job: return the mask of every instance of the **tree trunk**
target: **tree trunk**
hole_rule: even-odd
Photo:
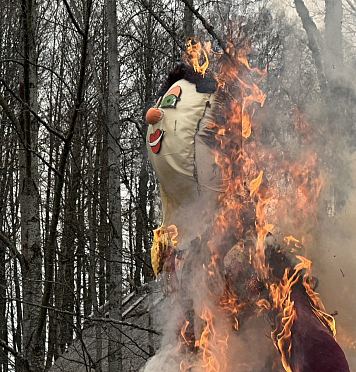
[[[194,37],[193,16],[193,14],[192,12],[187,5],[185,5],[184,12],[184,32],[185,38],[192,37]],[[192,7],[193,5],[193,0],[188,0],[191,5]]]
[[[141,145],[141,149],[143,158],[141,164],[139,179],[138,202],[136,213],[136,240],[135,263],[135,272],[134,277],[135,287],[139,287],[141,284],[141,278],[144,262],[144,250],[148,249],[147,244],[143,244],[147,239],[148,234],[147,229],[147,185],[148,181],[147,162],[147,151],[145,145]]]
[[[0,340],[7,342],[7,330],[6,309],[6,283],[5,260],[5,247],[4,243],[0,241]],[[7,351],[0,347],[0,372],[4,372],[7,371]],[[2,218],[0,218],[0,226],[2,226]]]
[[[147,197],[149,176],[148,171],[148,156],[145,142],[148,126],[143,116],[142,121],[142,135],[140,148],[142,159],[139,177],[138,202],[138,205],[136,213],[136,241],[135,264],[135,273],[134,278],[135,286],[137,287],[141,285],[142,275],[146,270],[146,266],[150,264],[145,261],[148,252],[150,251],[148,235]],[[145,84],[144,89],[144,111],[148,110],[152,103],[153,95],[153,83],[152,79],[153,65],[153,57],[150,51],[153,47],[153,26],[151,13],[149,13],[146,25],[146,33],[147,41],[143,51]],[[149,1],[149,6],[152,6],[152,0]],[[144,281],[148,276],[143,275]],[[188,10],[192,17],[193,16],[189,9]]]
[[[97,162],[100,167],[99,184],[99,201],[100,205],[99,210],[98,243],[99,265],[98,279],[99,285],[98,292],[99,306],[103,306],[107,298],[106,293],[109,291],[106,291],[106,270],[105,259],[108,249],[108,227],[107,216],[108,194],[108,144],[107,146],[108,136],[107,127],[103,125],[98,138],[97,145],[100,150],[97,156]]]
[[[121,320],[122,288],[122,234],[121,211],[120,172],[120,161],[121,157],[119,144],[120,138],[119,103],[119,84],[120,68],[117,57],[117,27],[116,0],[106,0],[108,29],[108,108],[107,112],[108,122],[108,153],[109,175],[109,213],[111,224],[111,229],[109,251],[109,263],[110,267],[109,278],[109,304],[110,308],[109,313],[110,318]],[[109,372],[122,372],[122,344],[121,327],[116,324],[109,327]]]
[[[303,0],[294,0],[297,12],[302,22],[304,28],[308,37],[309,45],[315,64],[320,85],[325,102],[327,102],[328,98],[327,79],[325,75],[324,62],[322,53],[324,44],[316,25],[310,16],[309,12]]]
[[[20,82],[20,93],[24,104],[20,121],[23,129],[24,137],[24,143],[19,143],[23,150],[20,156],[20,193],[19,197],[21,212],[21,245],[25,264],[21,268],[22,273],[23,309],[23,354],[28,363],[31,370],[36,371],[42,370],[44,358],[44,333],[38,337],[34,337],[39,317],[39,308],[30,304],[41,304],[42,290],[42,272],[41,237],[39,207],[40,203],[40,197],[38,191],[38,176],[37,161],[30,151],[37,148],[38,123],[30,113],[28,106],[37,113],[37,84],[35,32],[35,7],[32,0],[22,0],[23,42],[23,51],[24,61],[22,78]]]
[[[325,68],[326,74],[330,81],[340,78],[343,72],[342,29],[342,23],[343,13],[342,0],[325,0],[325,49],[324,53],[325,61]]]
[[[69,172],[68,189],[66,193],[62,240],[61,251],[59,254],[59,272],[58,270],[60,284],[59,287],[59,294],[58,298],[61,304],[60,305],[61,310],[72,313],[74,309],[74,271],[75,249],[75,238],[77,231],[78,223],[77,208],[80,171],[77,166],[79,163],[79,153],[80,149],[78,145],[78,141],[74,141],[75,145],[72,152],[73,156],[71,163],[71,172]],[[59,344],[62,354],[68,345],[72,342],[73,336],[73,315],[63,314],[59,320],[60,338]],[[76,133],[75,138],[78,139],[78,134]]]
[[[91,304],[90,304],[93,310],[94,317],[100,317],[98,302],[98,296],[96,282],[97,260],[98,262],[97,247],[96,240],[97,242],[97,213],[96,200],[98,200],[98,173],[96,170],[93,175],[90,167],[89,178],[93,180],[92,184],[94,185],[93,190],[93,195],[89,192],[88,201],[88,213],[90,241],[89,270],[88,268],[89,280],[90,296]],[[95,353],[96,351],[95,360],[95,372],[102,372],[102,363],[103,349],[102,344],[101,325],[99,321],[95,326]],[[90,149],[89,154],[89,163],[92,164],[92,153]],[[95,165],[98,165],[98,157],[96,157]],[[94,167],[97,169],[97,166]]]

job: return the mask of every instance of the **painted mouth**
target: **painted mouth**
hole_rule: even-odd
[[[150,134],[149,140],[149,144],[151,148],[153,153],[157,154],[159,152],[161,145],[161,143],[164,132],[157,128],[154,134]]]

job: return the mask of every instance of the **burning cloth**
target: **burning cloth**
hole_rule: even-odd
[[[325,312],[319,299],[314,291],[316,282],[310,272],[309,261],[301,257],[288,258],[271,233],[272,227],[265,222],[262,227],[259,205],[255,200],[262,200],[266,188],[262,172],[255,172],[256,177],[248,182],[243,179],[236,190],[231,190],[231,179],[241,177],[242,169],[245,173],[254,174],[250,170],[246,172],[248,162],[242,147],[242,138],[250,135],[251,129],[246,122],[250,115],[245,100],[232,101],[225,85],[209,72],[199,71],[188,63],[182,63],[171,72],[158,95],[158,102],[145,114],[148,123],[147,144],[148,154],[160,183],[163,213],[163,225],[154,232],[154,241],[151,253],[153,269],[156,275],[162,273],[166,279],[165,289],[168,294],[170,288],[182,309],[184,322],[180,337],[190,351],[202,348],[204,359],[208,353],[209,348],[203,339],[208,327],[211,337],[214,321],[209,325],[210,317],[202,315],[190,283],[193,276],[207,276],[205,283],[210,283],[211,303],[225,314],[228,307],[232,326],[237,333],[245,318],[264,313],[272,327],[272,339],[281,356],[280,364],[286,371],[301,372],[348,372],[349,368],[343,352],[335,340],[333,318]],[[242,127],[238,133],[233,133],[229,126],[236,101],[240,108],[240,118],[232,120]],[[212,356],[208,357],[212,367],[206,371],[226,371],[227,367],[220,360],[218,368],[213,366]],[[183,362],[180,371],[190,371]],[[224,171],[224,166],[234,170],[228,174]],[[272,364],[264,367],[263,371],[272,370]],[[239,90],[244,84],[237,77]],[[239,60],[240,64],[248,66],[246,60]],[[237,209],[230,208],[235,202]],[[264,97],[259,102],[263,104]]]

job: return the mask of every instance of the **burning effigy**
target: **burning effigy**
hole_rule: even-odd
[[[151,253],[154,272],[163,278],[165,292],[179,311],[175,321],[177,340],[177,352],[180,372],[195,371],[237,371],[348,372],[349,368],[344,353],[336,341],[335,321],[332,315],[328,315],[316,291],[318,282],[311,272],[311,262],[303,253],[303,242],[284,230],[288,207],[301,212],[299,216],[289,216],[293,224],[301,226],[314,218],[313,208],[305,208],[315,204],[322,186],[322,175],[318,168],[315,154],[307,154],[296,163],[289,162],[261,141],[261,129],[254,125],[254,114],[257,108],[264,105],[265,96],[258,86],[267,73],[249,65],[246,48],[235,49],[233,45],[217,57],[216,71],[209,70],[209,47],[192,38],[187,40],[187,47],[182,63],[173,70],[159,93],[157,104],[147,112],[146,119],[148,123],[147,146],[150,159],[160,184],[163,214],[162,226],[154,231],[154,241]],[[238,356],[229,357],[233,352],[234,344],[231,340],[239,337],[258,317],[270,327],[270,338],[277,352],[269,357],[261,364],[238,362]]]

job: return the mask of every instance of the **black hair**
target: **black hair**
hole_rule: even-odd
[[[217,88],[217,83],[212,74],[207,72],[205,76],[203,76],[199,73],[195,72],[193,68],[184,63],[181,63],[174,68],[169,74],[165,82],[158,93],[158,96],[163,96],[174,83],[182,79],[184,79],[196,85],[196,91],[199,93],[214,93]]]

